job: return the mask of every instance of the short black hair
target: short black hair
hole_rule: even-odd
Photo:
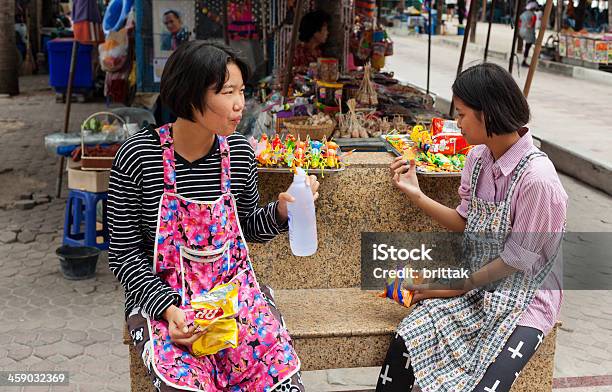
[[[169,14],[173,14],[176,18],[180,20],[181,19],[179,13],[177,11],[170,9],[172,10],[166,10],[168,11],[164,12],[162,16],[165,16]]]
[[[461,100],[470,108],[484,114],[485,125],[489,138],[494,134],[507,134],[517,131],[528,123],[530,119],[530,109],[527,101],[522,92],[510,73],[498,65],[490,63],[483,63],[471,67],[463,71],[457,78],[452,86],[453,95]]]
[[[225,45],[199,40],[182,43],[170,56],[163,70],[160,87],[160,96],[162,103],[168,107],[178,117],[194,121],[193,110],[203,112],[206,103],[205,98],[206,91],[211,88],[215,88],[215,93],[220,93],[228,77],[227,65],[231,63],[236,64],[240,70],[245,85],[249,79],[250,71],[246,62],[241,59],[235,51]]]
[[[324,25],[329,25],[331,21],[331,17],[325,12],[321,10],[317,10],[308,13],[303,16],[300,22],[299,31],[299,40],[303,42],[308,42],[317,32],[321,31]]]

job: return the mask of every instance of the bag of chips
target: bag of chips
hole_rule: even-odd
[[[236,348],[238,343],[238,326],[234,317],[238,311],[238,284],[232,282],[217,286],[204,295],[192,298],[191,303],[193,310],[193,321],[195,328],[195,332],[205,332],[201,337],[192,344],[192,352],[196,357],[214,354],[228,347]]]
[[[404,277],[388,278],[383,292],[379,294],[379,297],[391,299],[401,305],[407,307],[411,307],[414,291],[403,288],[406,285],[414,285],[422,283],[423,279],[419,272],[415,278],[409,273],[408,276]],[[411,271],[411,269],[407,266],[403,271]]]

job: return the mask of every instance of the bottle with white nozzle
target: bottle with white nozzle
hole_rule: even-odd
[[[306,182],[306,172],[302,169],[297,167],[297,172],[294,176],[294,180],[288,190],[288,193],[295,198],[294,202],[287,203],[289,222],[289,235],[290,245],[292,252],[295,256],[311,256],[317,251],[317,238],[316,219],[314,201],[313,195],[310,187]]]

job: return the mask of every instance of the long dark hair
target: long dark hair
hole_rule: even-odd
[[[528,123],[530,119],[530,109],[526,99],[510,73],[498,65],[490,63],[483,63],[471,67],[463,71],[454,82],[452,88],[453,95],[461,100],[471,109],[484,114],[485,125],[489,138],[494,134],[507,134],[517,131]]]

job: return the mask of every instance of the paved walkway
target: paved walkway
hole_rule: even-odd
[[[612,168],[612,125],[609,120],[612,116],[612,106],[610,102],[611,87],[605,84],[601,84],[548,73],[536,72],[528,99],[532,110],[532,120],[531,124],[534,134],[551,142],[570,149],[597,162]],[[395,47],[394,56],[387,58],[387,69],[393,70],[399,79],[422,87],[426,87],[427,71],[427,36],[412,36],[408,37],[394,36]],[[431,50],[432,54],[430,84],[431,91],[449,101],[452,96],[451,87],[456,75],[460,48],[434,44]],[[471,52],[467,52],[463,69],[482,61],[481,56]],[[523,87],[527,71],[527,68],[515,67],[514,74],[519,86]],[[508,62],[494,58],[489,59],[507,68]]]
[[[52,389],[60,391],[129,391],[129,369],[126,346],[122,345],[123,309],[123,290],[108,270],[106,257],[101,257],[95,279],[78,282],[65,280],[60,274],[55,250],[61,243],[63,215],[65,199],[39,205],[28,211],[0,208],[0,316],[3,332],[0,336],[0,370],[62,370],[70,372],[71,386]],[[44,151],[43,136],[61,129],[64,105],[55,103],[51,92],[44,88],[45,77],[22,78],[23,95],[13,98],[0,98],[0,155],[3,159],[0,165],[0,197],[16,196],[25,189],[52,194],[55,186],[56,158]],[[561,317],[565,327],[559,332],[555,377],[612,375],[612,297],[609,292],[567,291]],[[561,177],[571,199],[568,219],[569,231],[612,231],[612,198],[594,190],[573,179]],[[356,390],[371,387],[377,376],[376,368],[309,373],[305,375],[309,391]],[[73,128],[89,114],[104,107],[100,104],[73,104]],[[584,392],[604,389],[563,389],[568,392]],[[43,391],[48,388],[27,388],[23,390]],[[3,387],[2,391],[15,391],[20,389]]]

